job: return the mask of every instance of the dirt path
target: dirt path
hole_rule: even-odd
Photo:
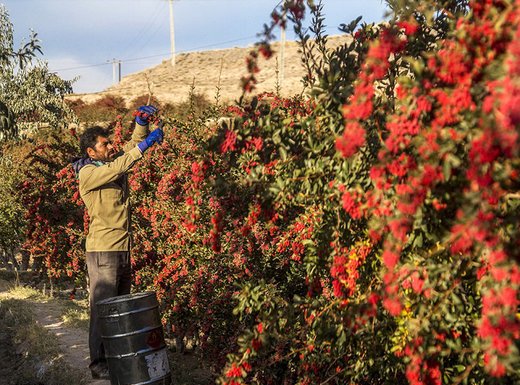
[[[60,306],[50,301],[45,302],[33,302],[33,311],[38,323],[57,337],[60,349],[64,355],[64,360],[72,367],[82,371],[87,384],[91,385],[109,385],[111,381],[105,380],[91,380],[90,371],[88,368],[89,362],[88,331],[77,328],[65,327],[64,323],[61,316],[62,310]]]
[[[88,366],[89,362],[88,333],[86,329],[75,327],[65,324],[63,317],[65,306],[63,300],[39,296],[35,298],[25,297],[16,299],[31,315],[31,321],[37,324],[38,330],[45,329],[54,337],[57,345],[55,351],[59,353],[60,365],[66,365],[68,371],[66,375],[75,375],[79,381],[73,381],[74,385],[111,385],[109,380],[92,380]],[[17,346],[12,337],[13,333],[10,328],[0,328],[0,385],[46,385],[46,383],[33,379],[41,376],[35,375],[35,370],[29,382],[20,382],[16,378],[19,373],[28,370],[23,366],[25,358],[24,352],[31,351],[34,347],[26,341]],[[208,385],[213,383],[212,374],[208,369],[203,367],[194,354],[189,352],[177,353],[170,350],[169,357],[173,385]],[[5,294],[8,299],[11,295],[12,284],[0,278],[0,298]],[[57,383],[61,385],[72,385],[64,380],[60,379]],[[62,367],[57,365],[58,370]]]
[[[62,305],[52,300],[36,300],[26,299],[25,303],[30,310],[38,324],[55,336],[64,362],[74,369],[84,381],[83,383],[89,385],[110,385],[110,381],[106,380],[92,380],[88,367],[89,361],[88,336],[88,332],[82,329],[65,326],[64,321],[62,319],[63,310]],[[23,357],[16,353],[28,347],[15,346],[10,336],[11,330],[0,329],[0,385],[11,384],[13,379],[12,377],[18,372],[18,367],[22,365]],[[0,293],[8,292],[13,286],[10,282],[0,279]]]
[[[17,355],[12,353],[16,351],[16,348],[13,344],[10,336],[11,330],[6,327],[1,327],[0,330],[0,385],[8,385],[13,374],[16,373],[21,365],[21,361]],[[10,286],[8,282],[0,278],[0,293],[8,291]]]

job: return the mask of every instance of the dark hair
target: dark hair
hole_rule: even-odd
[[[87,149],[90,148],[94,148],[97,142],[97,137],[102,137],[109,138],[109,131],[99,126],[94,126],[88,128],[81,134],[79,139],[80,149],[82,156],[88,156]]]

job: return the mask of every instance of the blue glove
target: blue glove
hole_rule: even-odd
[[[155,143],[157,143],[161,144],[163,140],[164,134],[163,130],[161,128],[157,128],[148,135],[145,140],[144,140],[138,144],[139,150],[140,148],[141,153],[143,153],[150,147]]]
[[[146,105],[144,106],[140,106],[135,113],[135,119],[136,123],[142,126],[146,126],[150,122],[150,118],[159,110],[155,107],[150,105]]]

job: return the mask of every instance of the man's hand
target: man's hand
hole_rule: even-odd
[[[142,126],[145,126],[149,124],[149,123],[153,118],[155,114],[158,110],[157,108],[151,105],[146,105],[144,106],[140,106],[134,114],[136,123]]]
[[[143,153],[150,147],[154,144],[157,143],[161,144],[163,140],[164,136],[164,132],[163,132],[162,128],[157,128],[148,135],[145,140],[139,143],[138,146],[141,152]]]

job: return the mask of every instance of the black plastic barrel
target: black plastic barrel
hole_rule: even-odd
[[[109,298],[101,301],[96,304],[98,308],[101,326],[102,337],[109,369],[111,385],[166,385],[171,383],[171,377],[165,341],[159,311],[157,298],[154,292],[144,292]]]

